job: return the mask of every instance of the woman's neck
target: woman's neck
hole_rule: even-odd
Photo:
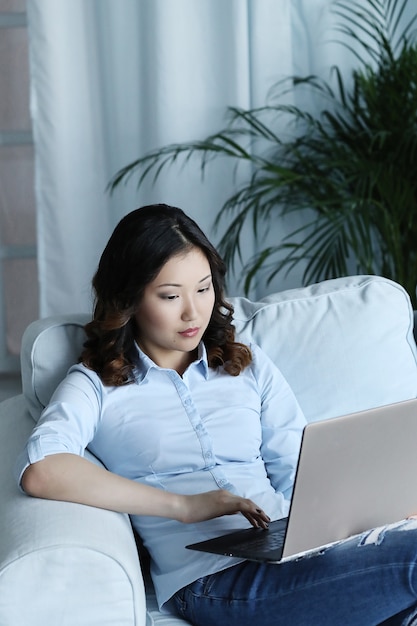
[[[189,352],[184,352],[176,351],[165,353],[161,351],[149,350],[142,343],[140,340],[136,340],[137,344],[144,354],[145,354],[158,366],[165,369],[170,369],[176,371],[181,377],[192,362],[195,361],[198,356],[198,348]]]

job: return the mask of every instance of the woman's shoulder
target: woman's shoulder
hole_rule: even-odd
[[[251,351],[252,355],[252,361],[255,363],[260,363],[260,364],[268,362],[274,364],[264,349],[260,347],[260,345],[252,341],[246,344]]]
[[[256,342],[251,342],[247,344],[251,351],[252,357],[251,367],[256,379],[268,377],[266,378],[275,377],[281,379],[285,378],[284,377],[279,367],[272,359],[263,348],[261,348]]]
[[[73,364],[68,371],[68,375],[78,373],[89,378],[93,380],[100,380],[100,379],[97,373],[93,370],[81,362]]]
[[[93,370],[82,363],[76,363],[70,367],[65,377],[62,381],[59,387],[66,387],[77,388],[85,393],[90,393],[92,392],[101,396],[105,388],[98,374]]]

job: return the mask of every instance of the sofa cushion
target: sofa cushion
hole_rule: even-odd
[[[263,348],[282,371],[295,393],[308,421],[314,421],[399,401],[417,396],[417,369],[416,348],[413,336],[413,312],[408,295],[401,286],[389,280],[374,276],[355,276],[326,281],[304,288],[289,290],[269,296],[256,303],[240,297],[230,299],[235,308],[235,324],[241,341],[253,340]]]

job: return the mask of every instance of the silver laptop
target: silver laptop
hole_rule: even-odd
[[[187,546],[187,548],[265,562],[278,562],[285,558],[329,544],[375,527],[398,521],[417,512],[417,398],[344,416],[308,424],[304,429],[292,500],[288,518],[271,522],[268,530],[246,529]]]

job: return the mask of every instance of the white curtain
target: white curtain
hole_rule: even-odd
[[[181,207],[198,222],[216,244],[221,235],[212,231],[215,214],[235,186],[232,167],[223,162],[215,163],[202,182],[198,160],[183,168],[171,167],[153,187],[150,180],[138,191],[135,179],[110,197],[105,188],[113,174],[123,166],[152,149],[171,143],[202,138],[223,126],[227,106],[251,107],[264,104],[271,85],[285,75],[327,71],[329,62],[329,0],[28,0],[32,96],[31,106],[36,150],[36,188],[38,219],[40,316],[91,310],[90,283],[102,249],[112,229],[123,215],[140,205],[155,202],[167,202]],[[276,288],[299,285],[300,277],[296,272],[288,280],[275,284]],[[254,252],[253,236],[248,231],[245,248],[246,259]],[[230,295],[240,290],[237,278],[229,280]],[[284,228],[278,225],[276,237],[282,237]]]

